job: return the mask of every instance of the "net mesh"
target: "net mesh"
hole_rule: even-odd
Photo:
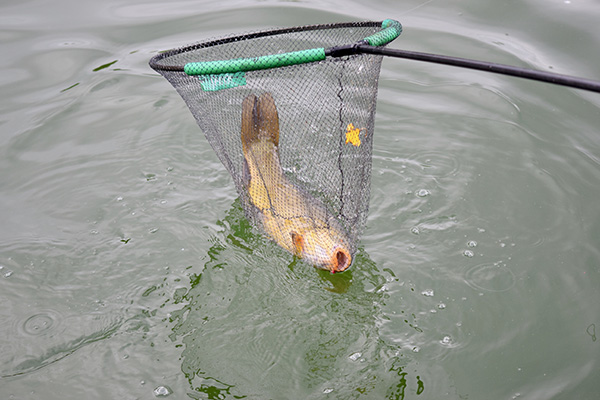
[[[207,76],[189,76],[181,69],[185,63],[256,57],[316,48],[327,48],[356,42],[381,30],[381,22],[354,23],[319,25],[258,32],[215,39],[159,54],[151,62],[151,66],[168,80],[183,98],[218,157],[231,174],[247,217],[282,247],[317,266],[334,272],[346,269],[350,264],[366,222],[370,192],[371,159],[376,98],[381,56],[364,54],[351,55],[298,65],[230,74]]]

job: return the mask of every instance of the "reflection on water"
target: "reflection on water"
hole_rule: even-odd
[[[227,398],[231,396],[298,398],[318,398],[328,393],[334,398],[352,398],[371,393],[387,393],[386,399],[403,399],[407,393],[422,393],[425,389],[424,381],[405,368],[412,360],[396,346],[385,342],[380,336],[379,327],[385,318],[381,309],[387,297],[384,285],[394,277],[386,272],[382,273],[364,251],[359,251],[351,271],[333,275],[325,271],[318,271],[298,259],[289,262],[290,256],[252,229],[237,200],[219,225],[224,230],[214,239],[201,272],[191,275],[188,288],[177,290],[172,300],[183,307],[171,313],[172,329],[171,340],[183,343],[182,368],[194,393],[188,394],[194,398],[201,398],[200,392],[211,398]]]

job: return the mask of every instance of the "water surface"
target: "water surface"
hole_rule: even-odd
[[[157,52],[215,36],[270,27],[393,17],[404,24],[404,32],[392,47],[475,58],[600,79],[598,9],[593,1],[461,2],[457,1],[289,2],[265,1],[214,2],[178,1],[93,2],[4,2],[0,14],[2,111],[0,125],[0,395],[13,399],[151,398],[169,391],[171,398],[224,399],[240,398],[535,399],[595,399],[599,391],[600,327],[600,131],[600,95],[473,71],[394,59],[383,60],[377,109],[370,213],[353,269],[333,276],[304,265],[261,236],[245,219],[231,180],[175,91],[146,64]]]

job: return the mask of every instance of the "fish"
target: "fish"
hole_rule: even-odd
[[[284,173],[279,156],[279,115],[272,95],[267,92],[258,97],[251,93],[242,102],[241,140],[244,159],[243,164],[244,183],[249,201],[252,205],[266,234],[280,246],[294,255],[320,269],[328,270],[332,273],[340,272],[349,268],[353,260],[347,235],[339,220],[327,210],[325,204],[292,182]]]

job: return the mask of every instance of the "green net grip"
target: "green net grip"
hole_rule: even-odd
[[[286,53],[269,55],[252,58],[242,58],[238,59],[187,63],[184,67],[184,72],[189,75],[202,75],[219,74],[239,72],[267,69],[306,63],[324,60],[326,57],[324,48],[311,49]]]
[[[184,67],[184,72],[189,75],[217,75],[267,69],[307,63],[325,60],[327,53],[333,55],[332,50],[338,50],[338,48],[332,48],[327,50],[323,48],[316,48],[286,53],[275,54],[251,58],[239,58],[237,59],[187,63]],[[372,46],[383,46],[397,38],[402,33],[402,27],[399,22],[391,19],[387,19],[382,22],[382,31],[365,38],[361,43],[367,43]],[[353,45],[341,46],[342,51],[337,51],[337,56],[344,55],[355,54],[356,52]]]
[[[364,39],[369,45],[374,46],[383,46],[397,38],[401,34],[402,30],[401,24],[397,21],[391,19],[387,19],[383,21],[382,26],[383,30]]]

